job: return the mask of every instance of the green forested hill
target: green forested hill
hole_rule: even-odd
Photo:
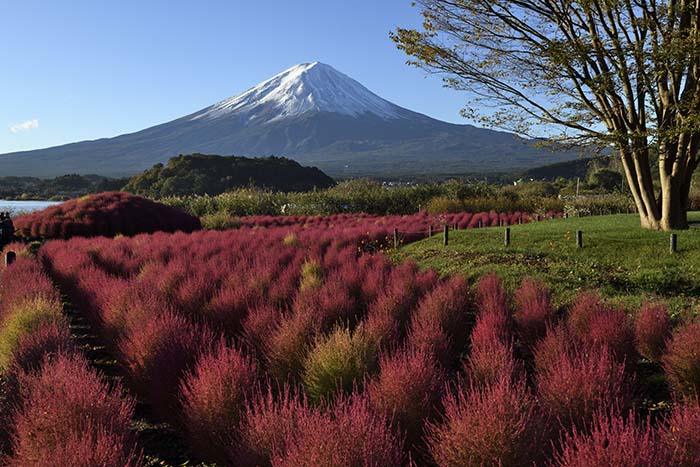
[[[315,188],[322,189],[332,186],[335,182],[323,172],[316,168],[305,167],[289,159],[277,157],[253,158],[196,154],[178,156],[169,160],[167,165],[159,164],[139,175],[133,176],[124,187],[124,191],[159,198],[169,196],[203,194],[216,195],[237,187],[253,186],[280,191],[307,191]]]

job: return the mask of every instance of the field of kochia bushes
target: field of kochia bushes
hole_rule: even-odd
[[[0,277],[0,366],[5,382],[0,438],[7,465],[135,466],[144,464],[139,441],[130,429],[136,399],[147,404],[151,419],[168,422],[182,434],[195,458],[225,466],[334,467],[457,466],[700,466],[700,352],[700,323],[672,323],[662,304],[648,304],[639,310],[623,310],[604,304],[594,292],[583,294],[565,310],[553,310],[545,286],[528,278],[510,295],[493,274],[472,285],[459,277],[441,277],[410,262],[395,264],[383,253],[393,228],[424,235],[435,219],[420,215],[393,219],[356,216],[321,218],[254,218],[241,230],[53,240],[43,245],[36,259],[22,257]],[[124,379],[120,385],[107,384],[73,345],[58,288],[81,313],[118,364]],[[476,217],[498,226],[499,215],[456,215],[442,221],[471,228]]]

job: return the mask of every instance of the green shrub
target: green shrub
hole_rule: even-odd
[[[563,199],[565,204],[564,211],[570,216],[580,217],[594,215],[617,214],[619,213],[636,212],[636,208],[633,200],[629,195],[615,194],[610,194],[606,195],[587,195],[566,197]]]
[[[436,214],[453,213],[461,212],[465,210],[465,206],[463,201],[449,198],[442,196],[441,196],[430,199],[426,205],[425,209],[427,213],[432,215]]]
[[[239,219],[231,216],[225,212],[215,212],[215,213],[202,216],[200,219],[203,228],[209,230],[227,230],[239,228],[242,224]]]
[[[354,385],[361,383],[365,375],[374,365],[374,355],[373,348],[361,327],[354,333],[347,329],[338,328],[328,336],[317,340],[315,346],[307,356],[304,367],[303,381],[310,399],[317,402],[326,397],[334,395],[338,390],[348,393],[352,390]]]
[[[320,287],[323,281],[324,273],[322,266],[317,261],[308,259],[302,265],[301,275],[300,290],[302,292]]]
[[[42,297],[25,300],[14,306],[9,312],[0,326],[0,369],[6,368],[12,361],[14,353],[22,336],[32,333],[41,327],[48,324],[61,322],[65,320],[60,309],[60,304]]]

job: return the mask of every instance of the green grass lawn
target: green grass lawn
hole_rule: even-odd
[[[529,275],[539,278],[548,284],[558,305],[570,302],[579,290],[597,289],[612,301],[636,307],[647,299],[661,298],[668,302],[673,314],[700,314],[700,211],[689,215],[690,221],[699,225],[686,231],[678,231],[678,254],[669,254],[669,232],[654,232],[641,229],[637,215],[618,215],[565,219],[522,225],[511,226],[511,246],[504,247],[504,227],[497,227],[450,232],[450,245],[444,248],[442,233],[429,239],[402,247],[394,253],[397,259],[414,258],[422,267],[431,267],[445,274],[459,273],[474,281],[484,274],[495,271],[510,290],[516,287],[524,276]],[[576,248],[576,230],[583,231],[583,249]]]

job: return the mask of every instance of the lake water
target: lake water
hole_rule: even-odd
[[[9,211],[14,216],[23,213],[27,213],[42,210],[48,207],[56,204],[60,204],[59,202],[45,201],[22,201],[4,200],[0,200],[0,212],[4,212]]]

